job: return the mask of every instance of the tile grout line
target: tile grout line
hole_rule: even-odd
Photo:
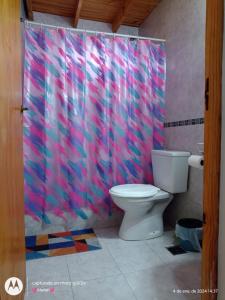
[[[108,252],[112,258],[114,262],[118,268],[118,270],[119,270],[121,274],[120,275],[116,275],[114,276],[119,276],[123,275],[122,276],[125,280],[128,285],[128,287],[129,287],[132,294],[136,300],[138,300],[138,299],[135,294],[134,291],[130,285],[126,277],[126,276],[122,271],[119,265],[111,253],[107,245],[106,247]]]
[[[122,271],[119,265],[113,256],[110,251],[110,247],[106,246],[102,246],[105,247],[108,253],[109,253],[117,267],[121,274],[119,275],[115,275],[118,276],[122,275],[122,276],[125,280],[128,285],[128,288],[129,286],[131,292],[134,297],[134,299],[138,300],[138,299],[135,294],[134,291],[128,281],[125,274]]]
[[[164,263],[164,262],[158,254],[149,244],[146,240],[144,240],[144,244],[148,247],[148,249],[154,253],[159,258],[160,262]],[[138,300],[138,299],[133,289],[131,284],[129,282],[127,278],[126,273],[122,273],[128,285],[132,291],[133,294],[135,299]],[[140,272],[144,271],[147,271],[149,268],[145,269],[144,269],[137,271],[131,272],[134,273]]]
[[[148,243],[146,243],[151,249],[158,257],[163,264],[167,263],[165,261],[165,259],[164,261],[161,255],[158,255],[158,254],[155,249],[151,247]],[[185,256],[185,259],[182,261],[186,261],[186,258],[191,252],[186,252],[188,253],[182,254],[183,256],[182,255],[183,259]],[[173,270],[171,269],[173,269],[173,265],[169,265],[169,269]],[[162,245],[160,247],[166,248],[168,246]],[[177,263],[178,262],[179,264],[179,261],[175,261],[174,259],[173,263]],[[172,253],[171,255],[173,256]],[[179,258],[179,255],[178,256]]]
[[[146,242],[148,241],[145,241],[146,245],[150,248],[155,255],[157,255],[157,256],[162,263],[165,264],[165,261],[163,260],[161,255],[159,255],[157,251],[148,243]],[[158,247],[162,248],[166,248],[168,246],[164,245],[167,244],[167,242],[164,244],[163,242],[163,244],[158,246]],[[173,230],[171,230],[173,233],[174,235],[175,231]],[[164,231],[163,235],[167,232],[165,231]],[[169,241],[168,243],[169,244]]]
[[[134,291],[127,278],[126,273],[124,273],[121,269],[119,265],[112,254],[111,255],[110,248],[111,247],[106,246],[107,250],[113,259],[119,270],[120,270],[121,274],[126,281],[126,282],[132,293],[132,294],[136,300],[138,300],[138,299]],[[156,254],[160,261],[160,262],[164,263],[160,256],[152,249],[148,243],[144,240],[144,243],[149,249],[150,250],[155,254]],[[137,271],[133,271],[132,273],[135,273],[140,271],[149,270],[147,269],[149,268]]]
[[[146,244],[151,251],[159,258],[160,262],[164,264],[165,262],[154,248],[149,245],[150,244],[146,242]],[[164,245],[159,246],[162,247],[164,247]]]
[[[117,267],[120,272],[120,274],[118,275],[114,275],[117,276],[122,276],[125,280],[128,285],[128,288],[129,286],[131,292],[134,297],[134,299],[138,300],[134,292],[127,279],[125,275],[122,271],[119,265],[113,256],[110,251],[110,247],[102,245],[101,245],[102,247],[102,249],[107,250],[107,251],[111,257]],[[98,237],[97,232],[96,234],[97,238],[99,239],[99,243],[101,244],[100,240],[102,238]],[[109,276],[112,277],[114,276]]]
[[[126,282],[130,291],[136,300],[137,300],[137,296],[136,296],[134,291],[127,278],[127,277],[126,273],[122,272],[121,268],[112,254],[110,250],[110,245],[105,244],[103,243],[105,242],[101,243],[101,237],[98,237],[98,235],[96,234],[100,244],[101,244],[102,248],[102,250],[109,254],[112,260],[115,264],[117,268],[117,269],[120,273],[119,274],[106,276],[105,277],[110,278],[116,277],[122,275],[122,276]],[[152,248],[150,244],[146,241],[144,241],[144,243],[150,251],[154,253],[158,258],[160,262],[165,263],[165,262],[157,252],[156,249]],[[84,281],[89,282],[104,279],[104,277],[98,277],[99,278],[95,278],[86,280]],[[77,300],[76,297],[77,296],[73,288],[72,290],[73,300]],[[66,260],[68,272],[69,272],[69,277],[71,281],[71,275],[68,263],[68,261]],[[163,248],[163,245],[162,246]]]
[[[104,274],[103,276],[90,279],[82,279],[81,281],[89,282],[97,280],[100,280],[106,278],[112,278],[118,276],[123,275],[120,269],[109,251],[107,247],[104,247],[104,249],[102,245],[101,244],[102,248],[102,249],[99,249],[95,251],[103,250],[107,252],[113,260],[116,265],[117,266],[120,273],[118,274],[110,275],[106,275]],[[68,262],[67,263],[67,267],[69,274],[69,278],[71,281],[72,282],[71,274],[70,274]],[[64,255],[66,256],[75,255],[73,254],[67,254],[69,255]],[[78,299],[73,299],[76,300]]]
[[[77,300],[79,298],[77,297],[76,299],[76,294],[71,284],[70,288],[72,292],[73,300]],[[72,280],[69,268],[68,263],[66,257],[65,257],[67,268],[69,276],[69,279],[72,284]]]
[[[125,274],[121,269],[119,265],[112,254],[110,250],[110,247],[106,246],[105,248],[110,255],[113,259],[118,268],[121,273],[121,274],[126,276]],[[147,240],[143,240],[144,244],[149,248],[150,248],[150,251],[151,249],[153,253],[157,255],[157,256],[160,260],[160,262],[164,263],[164,262],[158,254],[158,253],[155,252],[154,249],[152,249],[150,245],[145,241]],[[143,270],[145,270],[144,268]],[[135,272],[134,270],[133,272]]]
[[[127,283],[129,288],[130,288],[131,291],[135,299],[138,300],[138,299],[134,291],[127,278],[125,274],[122,274],[122,275]]]

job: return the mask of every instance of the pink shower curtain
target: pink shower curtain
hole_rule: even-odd
[[[107,191],[114,185],[128,183],[152,183],[151,149],[155,148],[159,149],[163,148],[164,139],[163,134],[165,75],[165,53],[163,44],[156,44],[148,40],[136,40],[119,37],[109,37],[103,34],[93,35],[73,32],[65,29],[54,29],[26,26],[25,33],[24,104],[30,109],[24,114],[24,152],[25,174],[25,199],[26,215],[39,222],[50,224],[61,222],[66,223],[81,220],[84,227],[86,222],[95,215],[95,219],[105,219],[110,218],[112,211],[112,202]]]

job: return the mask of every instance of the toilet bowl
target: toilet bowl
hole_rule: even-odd
[[[167,192],[163,191],[156,187],[152,185],[140,184],[124,184],[126,185],[121,185],[111,188],[109,192],[115,204],[119,207],[125,212],[123,220],[119,231],[119,235],[122,239],[127,240],[141,240],[153,238],[161,236],[163,233],[163,222],[162,215],[165,209],[173,198],[173,196]]]
[[[154,182],[155,186],[150,184],[125,184],[112,187],[109,191],[110,194],[114,203],[124,211],[124,217],[119,232],[120,237],[125,240],[141,240],[159,237],[163,234],[163,212],[173,198],[173,193],[179,193],[186,192],[187,188],[188,168],[188,158],[191,154],[188,152],[178,151],[152,150],[152,161]]]

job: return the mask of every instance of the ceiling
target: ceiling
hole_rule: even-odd
[[[158,4],[161,0],[50,0],[24,0],[26,5],[28,18],[32,20],[33,18],[33,11],[38,12],[53,14],[73,18],[73,26],[76,27],[78,23],[79,19],[91,20],[104,22],[112,24],[112,31],[116,32],[121,25],[125,25],[138,27],[143,23],[146,18]]]

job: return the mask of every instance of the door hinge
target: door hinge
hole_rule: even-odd
[[[28,110],[28,108],[26,107],[21,106],[20,112],[23,113],[23,112]]]
[[[205,110],[208,111],[209,101],[209,78],[207,78],[205,84]]]

